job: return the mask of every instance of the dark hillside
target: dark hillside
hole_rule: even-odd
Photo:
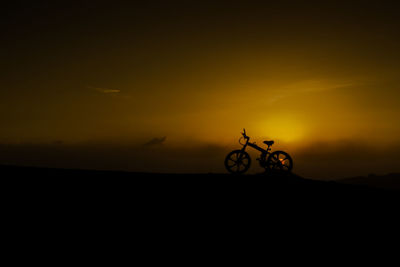
[[[398,191],[400,195],[400,174],[396,173],[391,173],[393,174],[381,175],[382,176],[372,174],[366,177],[361,177],[363,176],[343,179],[338,181],[338,182],[348,184],[360,185],[364,185],[372,187],[380,188],[388,190],[397,191]]]
[[[332,182],[328,182],[305,179],[294,174],[286,175],[279,174],[262,175],[264,174],[238,176],[227,174],[173,174],[151,173],[140,173],[108,171],[60,169],[8,166],[1,166],[0,171],[3,184],[12,185],[13,189],[24,190],[30,195],[41,194],[48,194],[57,197],[64,196],[68,198],[72,196],[105,198],[110,197],[137,197],[150,198],[154,200],[167,200],[173,198],[180,198],[182,202],[190,200],[197,201],[210,201],[220,199],[229,199],[233,200],[242,199],[246,201],[251,199],[258,200],[273,198],[289,201],[293,200],[298,201],[311,200],[315,202],[323,201],[332,202],[353,199],[357,200],[385,196],[398,196],[395,192],[370,187],[363,185],[354,185]]]

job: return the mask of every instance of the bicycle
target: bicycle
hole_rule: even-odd
[[[274,143],[274,141],[264,141],[263,143],[267,145],[267,149],[266,150],[260,147],[254,143],[249,143],[250,137],[247,136],[244,128],[243,131],[242,136],[239,140],[239,144],[243,145],[242,149],[232,151],[226,156],[225,161],[225,166],[228,172],[235,174],[242,174],[246,172],[250,167],[251,163],[251,159],[249,154],[245,150],[248,146],[253,148],[261,152],[260,158],[257,158],[261,167],[265,168],[266,171],[271,171],[290,172],[293,167],[293,161],[289,154],[283,151],[276,151],[271,153],[271,147]],[[245,143],[241,142],[242,138],[245,139]]]

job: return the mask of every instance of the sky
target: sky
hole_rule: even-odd
[[[196,172],[223,171],[223,160],[225,153],[236,147],[243,127],[259,145],[264,140],[276,140],[276,149],[284,149],[292,155],[298,172],[312,178],[400,171],[400,160],[397,154],[400,142],[400,100],[399,75],[400,65],[398,5],[388,1],[152,1],[139,4],[133,1],[14,1],[2,7],[0,19],[2,29],[0,77],[2,82],[0,93],[0,163],[151,171]],[[77,155],[85,155],[86,161],[74,161]]]

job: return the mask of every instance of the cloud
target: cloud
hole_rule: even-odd
[[[270,97],[269,104],[272,104],[282,99],[295,95],[307,93],[315,93],[324,92],[344,88],[351,87],[359,85],[358,83],[350,82],[336,82],[324,80],[310,79],[312,80],[302,80],[294,83],[288,84],[284,86],[280,89],[278,94]]]
[[[166,136],[159,138],[154,138],[142,145],[147,146],[151,146],[163,144],[166,140]]]
[[[334,179],[355,176],[365,176],[371,173],[376,173],[383,174],[395,172],[400,172],[400,144],[395,143],[390,146],[374,146],[370,144],[355,140],[339,140],[341,141],[323,142],[316,142],[297,149],[293,149],[289,152],[295,160],[296,166],[296,173],[308,177],[318,179]]]
[[[285,91],[289,91],[292,93],[298,93],[317,92],[321,92],[328,91],[336,89],[350,87],[355,86],[358,84],[357,83],[345,81],[345,82],[330,81],[326,80],[310,79],[312,80],[304,80],[289,84],[283,87],[284,92]]]
[[[280,100],[286,97],[287,97],[287,95],[281,94],[280,95],[276,95],[269,98],[268,101],[269,104],[272,104],[279,101]]]
[[[218,145],[201,144],[191,145],[187,147],[162,145],[143,148],[141,144],[126,144],[92,143],[87,143],[71,144],[65,143],[61,145],[49,144],[22,144],[8,145],[0,144],[0,165],[3,164],[27,166],[38,166],[64,168],[115,170],[135,171],[144,172],[191,173],[225,172],[223,162],[224,157],[232,149],[222,147]],[[160,142],[163,138],[153,138]]]
[[[122,91],[117,89],[102,88],[98,87],[94,87],[88,86],[89,89],[92,89],[105,94],[114,94],[119,93]]]

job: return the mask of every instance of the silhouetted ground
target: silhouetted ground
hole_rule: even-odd
[[[338,180],[338,182],[347,184],[360,185],[365,185],[371,187],[380,188],[393,191],[398,191],[400,195],[400,174],[396,173],[390,173],[392,174],[382,175],[376,175],[372,174],[365,177],[362,176],[358,177],[347,178],[340,180]]]
[[[301,242],[313,235],[318,237],[321,233],[334,235],[336,228],[346,229],[352,236],[356,230],[363,237],[366,227],[369,235],[374,228],[386,229],[388,224],[395,221],[399,199],[399,193],[367,187],[303,179],[295,175],[286,176],[278,175],[249,175],[237,176],[226,174],[159,174],[100,171],[71,170],[4,166],[0,166],[2,198],[2,215],[7,224],[7,229],[29,241],[30,247],[36,247],[38,241],[43,240],[43,233],[52,240],[59,242],[70,240],[74,246],[82,246],[84,251],[86,242],[102,244],[108,239],[118,238],[116,245],[129,244],[137,244],[142,247],[159,246],[164,250],[177,240],[184,244],[196,243],[202,239],[206,247],[219,245],[215,241],[219,238],[225,242],[237,242],[238,238],[250,238],[267,242],[273,236],[282,242],[295,235],[302,235]],[[384,227],[375,227],[377,219]]]
[[[311,180],[302,178],[294,174],[287,175],[277,174],[263,175],[265,174],[239,176],[227,174],[172,174],[138,173],[111,171],[79,170],[7,166],[0,166],[0,173],[3,181],[12,185],[12,189],[30,196],[37,197],[45,195],[59,199],[63,197],[72,201],[79,199],[94,199],[121,198],[136,199],[140,201],[177,201],[183,203],[192,202],[196,203],[218,201],[243,201],[247,203],[254,201],[257,206],[259,202],[270,200],[276,203],[306,201],[311,203],[324,202],[333,204],[345,201],[356,202],[375,199],[380,201],[384,198],[398,198],[399,193],[366,186]]]

